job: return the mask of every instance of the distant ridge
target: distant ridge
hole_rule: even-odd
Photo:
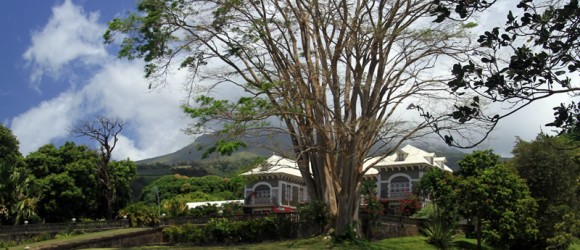
[[[175,165],[196,161],[201,161],[203,153],[207,148],[212,146],[217,140],[217,136],[210,134],[205,134],[196,138],[194,142],[172,153],[147,159],[136,161],[136,165],[150,165],[154,164]],[[244,155],[245,158],[250,157],[269,157],[276,151],[291,152],[291,143],[287,135],[278,135],[276,136],[244,138],[243,141],[247,144],[247,148],[242,148],[233,154],[234,158],[239,155]],[[457,162],[467,154],[457,149],[442,144],[438,144],[415,142],[410,141],[401,145],[411,144],[419,148],[429,152],[435,152],[437,156],[445,156],[447,159],[447,165],[455,171],[459,169]],[[218,157],[215,154],[210,156],[210,159]],[[226,158],[225,156],[219,156]]]
[[[215,135],[209,134],[205,134],[197,137],[194,142],[172,153],[142,160],[136,161],[136,165],[164,164],[167,165],[172,165],[195,161],[201,161],[205,150],[215,144],[218,139]],[[248,147],[242,148],[234,153],[233,156],[242,154],[251,156],[254,155],[257,157],[266,157],[272,155],[274,147],[277,150],[290,150],[290,142],[286,135],[281,135],[277,136],[269,136],[246,138],[242,139]],[[208,158],[227,157],[225,156],[217,156],[216,154],[212,154]]]

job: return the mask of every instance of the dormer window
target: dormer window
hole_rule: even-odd
[[[402,152],[398,152],[397,155],[396,161],[404,161],[406,159],[407,155],[406,153]]]
[[[267,163],[263,163],[261,166],[260,171],[268,171],[272,166],[271,164]]]

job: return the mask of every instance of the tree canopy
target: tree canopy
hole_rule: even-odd
[[[464,217],[475,220],[476,231],[479,247],[482,238],[491,244],[505,248],[529,246],[538,233],[536,217],[537,204],[535,199],[531,197],[530,192],[524,180],[518,176],[516,170],[504,164],[499,164],[486,169],[476,175],[464,178],[459,182],[458,193],[460,212]]]
[[[57,222],[68,221],[73,218],[102,218],[106,216],[106,203],[99,199],[98,178],[97,168],[100,161],[98,153],[85,146],[76,144],[72,142],[67,142],[58,148],[50,143],[29,154],[25,159],[26,164],[30,170],[30,176],[34,178],[34,182],[38,187],[41,198],[38,203],[38,215],[47,222]],[[114,161],[110,163],[110,171],[113,182],[113,188],[119,197],[113,207],[117,210],[126,205],[130,199],[131,194],[129,185],[135,175],[136,167],[133,162],[127,160],[123,161]]]
[[[9,129],[0,124],[0,225],[5,224],[19,224],[33,216],[36,215],[36,204],[38,203],[39,195],[28,170],[26,168],[22,156],[19,151],[19,142]]]
[[[511,163],[517,170],[520,176],[526,180],[532,195],[538,202],[537,218],[540,231],[537,245],[545,247],[565,247],[569,245],[574,237],[580,237],[580,232],[573,229],[580,227],[580,150],[577,142],[565,136],[553,137],[541,134],[531,141],[518,140],[513,150],[514,157]]]
[[[104,201],[106,214],[106,218],[110,220],[113,215],[114,205],[117,201],[116,184],[116,180],[113,172],[116,169],[111,169],[112,165],[110,163],[112,157],[112,153],[116,146],[121,132],[125,124],[121,119],[99,116],[91,120],[82,121],[70,129],[70,134],[77,136],[82,136],[90,138],[96,141],[99,145],[99,156],[100,160],[97,166],[97,175],[98,185],[100,190],[99,194]]]
[[[105,39],[112,43],[116,32],[124,34],[119,56],[131,59],[140,58],[146,60],[145,75],[153,80],[151,87],[159,86],[177,67],[192,72],[188,87],[204,86],[213,90],[226,83],[228,89],[240,89],[244,94],[238,100],[225,100],[198,92],[185,111],[195,119],[194,133],[215,130],[224,137],[209,151],[229,154],[245,144],[235,139],[245,133],[286,133],[291,137],[293,148],[291,155],[297,162],[312,199],[325,201],[336,235],[345,235],[357,217],[359,184],[367,168],[363,168],[365,158],[376,153],[377,145],[389,145],[381,151],[386,155],[393,152],[404,141],[431,133],[430,122],[439,121],[438,130],[456,129],[446,109],[458,103],[462,97],[447,98],[445,84],[451,77],[434,73],[436,65],[448,59],[457,60],[468,56],[471,49],[466,29],[470,27],[460,22],[431,23],[433,12],[437,6],[432,2],[419,0],[387,1],[350,0],[346,1],[265,1],[145,0],[138,3],[137,12],[111,21]],[[428,122],[406,111],[414,109],[423,110]],[[271,116],[278,120],[273,127]]]

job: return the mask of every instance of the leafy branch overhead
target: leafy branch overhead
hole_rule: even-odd
[[[468,105],[456,106],[456,110],[450,116],[462,123],[473,120],[479,120],[493,124],[492,129],[498,121],[516,112],[533,102],[555,95],[579,96],[580,87],[573,77],[577,75],[580,68],[580,30],[579,26],[580,12],[577,0],[548,3],[536,3],[530,0],[522,0],[516,7],[522,12],[516,16],[511,10],[507,16],[505,26],[501,29],[497,27],[481,35],[477,41],[481,48],[476,55],[480,61],[470,60],[465,63],[458,63],[453,66],[452,72],[454,79],[448,82],[449,89],[457,95],[471,94],[475,95]],[[477,11],[484,11],[494,2],[480,1],[436,1],[439,5],[434,13],[437,17],[436,21],[440,22],[447,18],[465,18]],[[555,120],[546,125],[560,128],[562,133],[579,133],[580,115],[576,102],[572,102],[555,107]],[[480,98],[495,102],[509,103],[511,107],[507,112],[487,114],[482,108]],[[446,136],[447,144],[459,146],[452,136]],[[452,15],[452,6],[459,17]],[[503,57],[507,52],[510,57]]]

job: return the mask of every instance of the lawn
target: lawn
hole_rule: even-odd
[[[374,242],[369,242],[363,241],[355,243],[350,242],[348,243],[338,244],[322,237],[317,237],[306,239],[260,243],[254,244],[247,244],[220,246],[145,246],[126,249],[129,250],[144,249],[161,250],[175,249],[182,250],[200,250],[204,249],[217,250],[231,249],[248,250],[290,249],[297,250],[322,249],[351,250],[366,249],[397,250],[418,249],[433,250],[438,249],[433,246],[426,243],[426,238],[421,236],[415,236],[413,237],[408,237],[392,238]],[[124,233],[130,233],[148,229],[140,228],[126,228],[101,232],[84,234],[68,238],[51,240],[22,245],[8,248],[11,250],[18,249],[24,249],[24,246],[28,246],[32,249],[37,249],[43,246],[52,246],[116,235]],[[454,249],[476,249],[476,240],[461,237],[454,241]],[[575,242],[569,249],[576,250],[580,250],[580,242]],[[120,248],[95,248],[91,250],[111,250]],[[489,250],[494,249],[484,245],[482,249]]]
[[[198,250],[204,249],[215,250],[235,249],[242,250],[258,250],[281,249],[303,250],[316,249],[334,249],[339,250],[343,249],[347,250],[368,249],[401,250],[416,249],[435,250],[438,249],[426,243],[425,237],[416,236],[414,237],[404,237],[387,239],[375,242],[345,243],[341,244],[337,244],[321,237],[297,240],[273,242],[269,242],[254,244],[235,245],[223,246],[199,246],[195,247],[189,246],[156,246],[133,248],[130,249],[165,249]],[[460,239],[462,249],[475,249],[475,242],[467,240]],[[111,250],[116,248],[100,248],[90,250]],[[492,248],[483,248],[487,250]]]
[[[53,246],[66,244],[94,239],[99,238],[113,236],[126,233],[139,232],[139,231],[150,230],[149,228],[125,228],[123,229],[118,229],[99,232],[83,234],[75,236],[67,237],[68,238],[55,239],[44,241],[29,243],[17,246],[9,247],[8,250],[14,250],[18,249],[19,250],[24,249],[27,245],[31,249],[40,249],[44,246]]]

